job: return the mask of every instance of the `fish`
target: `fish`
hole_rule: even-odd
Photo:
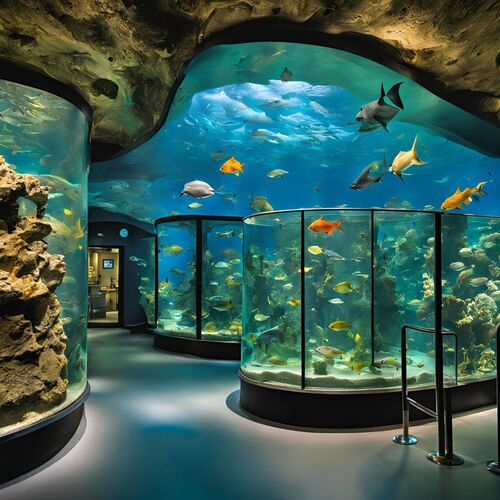
[[[384,365],[391,366],[395,368],[399,368],[401,367],[401,363],[396,359],[395,358],[390,356],[391,357],[386,357],[381,360],[380,361],[380,362],[382,366]]]
[[[384,156],[383,166],[384,170],[379,176],[375,177],[370,177],[370,169],[380,165],[381,162],[375,161],[366,166],[359,175],[353,182],[350,186],[350,189],[357,190],[365,189],[376,183],[380,183],[383,175],[387,169],[387,162]]]
[[[279,78],[282,82],[288,82],[292,78],[293,74],[287,67],[285,67],[282,72]]]
[[[473,250],[469,248],[465,247],[459,250],[459,255],[462,257],[472,257],[474,254]]]
[[[348,294],[359,291],[358,289],[353,287],[351,282],[346,281],[344,282],[340,282],[335,285],[334,288],[335,291],[342,294]]]
[[[203,328],[203,330],[204,332],[213,333],[217,332],[218,330],[214,322],[208,322]]]
[[[327,359],[330,359],[336,356],[340,356],[344,354],[345,354],[345,352],[337,348],[330,346],[323,345],[316,348],[315,351]]]
[[[256,321],[263,322],[261,321],[265,321],[271,317],[260,313],[256,313],[254,317]]]
[[[274,280],[279,281],[284,281],[286,279],[286,275],[284,274],[279,274],[274,277]]]
[[[336,320],[336,321],[329,324],[328,327],[329,328],[335,331],[338,331],[347,330],[352,326],[350,323],[340,320]]]
[[[323,253],[323,249],[321,247],[314,245],[308,247],[308,252],[314,255],[318,255]]]
[[[405,109],[399,94],[400,85],[404,82],[398,82],[392,86],[386,95],[382,82],[381,86],[380,95],[378,99],[370,102],[361,106],[360,110],[355,117],[355,121],[347,124],[361,123],[358,132],[368,132],[383,127],[387,132],[387,124],[396,116],[400,109]],[[397,107],[387,104],[383,98],[387,96]]]
[[[222,202],[223,201],[235,204],[237,200],[236,199],[239,193],[225,193],[222,198]]]
[[[312,190],[318,192],[320,191],[321,187],[322,186],[317,185],[316,186],[312,186]]]
[[[66,179],[60,176],[47,174],[41,174],[36,176],[42,183],[44,185],[49,187],[51,192],[60,193],[64,194],[64,196],[71,200],[78,202],[81,201],[81,190],[79,184],[74,184],[70,182]]]
[[[145,260],[136,256],[130,256],[129,259],[132,262],[136,262],[139,266],[144,267],[146,267],[147,264]]]
[[[418,299],[414,299],[410,301],[409,300],[408,305],[420,305],[422,302],[422,300]]]
[[[365,361],[359,360],[361,361],[352,361],[347,365],[354,371],[359,371],[364,368],[368,366],[370,364],[366,361]]]
[[[221,238],[231,238],[235,236],[235,230],[229,230],[231,231],[223,232],[216,232],[216,237]]]
[[[234,306],[230,297],[220,296],[222,295],[218,295],[207,298],[210,307],[218,311],[222,311],[222,312],[230,310],[234,308]]]
[[[356,344],[362,343],[361,342],[361,337],[359,333],[356,333],[354,336],[354,340]]]
[[[320,104],[315,101],[310,101],[310,106],[317,112],[323,115],[324,116],[328,116],[329,113],[327,109]]]
[[[449,182],[449,177],[447,176],[437,179],[435,179],[434,182],[437,183],[444,184]]]
[[[231,267],[229,264],[223,261],[220,261],[215,264],[214,265],[215,268],[222,269],[227,269]]]
[[[173,244],[163,248],[163,252],[170,255],[179,255],[183,253],[183,249],[181,246],[174,244]]]
[[[397,154],[392,163],[389,169],[389,171],[403,180],[402,176],[404,171],[411,167],[413,165],[423,165],[428,163],[423,161],[417,155],[416,147],[418,136],[415,137],[412,147],[409,151],[401,151]]]
[[[265,212],[269,211],[273,211],[273,208],[266,197],[262,196],[256,196],[258,195],[251,197],[250,207],[257,211],[261,211]]]
[[[344,303],[344,301],[342,299],[338,298],[333,298],[335,299],[330,299],[328,302],[335,305],[339,305]]]
[[[344,231],[342,227],[342,219],[335,222],[331,222],[324,220],[322,215],[317,220],[313,221],[308,227],[308,229],[314,232],[322,232],[328,235],[332,235],[334,230]]]
[[[422,362],[420,362],[415,365],[419,368],[420,368],[424,367],[425,363],[421,361]]]
[[[197,202],[193,202],[193,203],[188,204],[188,208],[192,209],[196,209],[201,207],[202,205],[202,204]]]
[[[244,173],[244,163],[240,163],[233,155],[220,167],[219,171],[225,174],[233,174],[239,177],[240,173]]]
[[[463,209],[462,204],[468,205],[472,200],[471,196],[477,193],[482,196],[487,193],[482,189],[487,182],[479,182],[475,188],[467,187],[462,192],[458,186],[456,192],[442,203],[441,208],[442,210]]]
[[[456,279],[456,283],[459,284],[466,280],[473,274],[474,266],[470,266],[470,268],[467,268],[460,272]]]
[[[170,272],[177,275],[181,275],[185,274],[185,271],[181,269],[177,268],[170,268],[169,271]]]
[[[276,365],[287,365],[287,360],[278,356],[274,355],[272,356],[271,356],[267,359],[269,363]]]
[[[272,170],[266,174],[267,177],[272,178],[280,178],[289,173],[288,171],[281,169],[274,169]]]
[[[310,272],[313,268],[313,267],[304,266],[304,273],[306,273]],[[302,268],[298,268],[297,271],[299,273],[303,272],[302,271]]]
[[[324,249],[323,252],[326,256],[335,260],[345,260],[345,258],[337,253],[333,251],[328,249]]]
[[[487,283],[488,282],[488,278],[484,277],[478,277],[471,279],[469,282],[470,285],[474,287],[479,287]]]
[[[195,180],[184,184],[183,190],[181,192],[180,196],[185,195],[195,198],[207,198],[215,194],[215,189],[207,183],[203,181],[199,180]]]
[[[63,211],[63,213],[67,216],[69,216],[73,214],[72,210],[65,208]]]
[[[292,299],[288,301],[287,300],[287,304],[291,305],[292,306],[299,306],[301,303],[302,302],[298,299]]]
[[[449,265],[449,268],[454,271],[460,271],[464,269],[465,268],[465,264],[463,262],[457,261],[458,262],[454,262]]]
[[[213,153],[209,156],[215,160],[219,160],[228,156],[227,154],[221,151],[218,151]]]

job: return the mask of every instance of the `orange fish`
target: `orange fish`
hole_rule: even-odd
[[[244,164],[239,162],[240,161],[236,160],[234,156],[232,156],[219,168],[220,172],[227,174],[233,174],[237,176],[239,176],[240,172],[244,174]]]
[[[323,232],[329,235],[333,234],[333,230],[337,230],[344,231],[341,225],[342,219],[335,222],[330,222],[323,219],[323,216],[320,216],[320,218],[311,223],[308,229],[314,232]]]

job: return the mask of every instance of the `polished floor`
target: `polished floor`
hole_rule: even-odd
[[[12,483],[0,490],[0,499],[25,500],[102,500],[154,499],[177,500],[354,500],[363,499],[404,500],[465,499],[498,500],[500,496],[500,478],[489,473],[484,466],[485,460],[496,456],[496,411],[490,410],[455,418],[456,451],[465,456],[466,464],[456,468],[439,467],[428,462],[424,455],[435,447],[435,423],[422,424],[413,429],[421,441],[410,447],[397,446],[390,441],[395,429],[358,432],[311,432],[279,428],[249,419],[238,410],[238,363],[209,361],[152,350],[152,337],[132,334],[120,329],[94,329],[89,332],[89,374],[92,392],[86,406],[86,418],[72,442],[46,466],[20,481]]]

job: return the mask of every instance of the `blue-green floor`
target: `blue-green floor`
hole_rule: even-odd
[[[451,470],[426,461],[425,453],[435,447],[435,424],[419,425],[414,431],[422,440],[414,447],[401,447],[390,442],[395,429],[364,432],[317,433],[282,429],[249,420],[240,414],[237,405],[238,363],[207,361],[153,350],[151,336],[133,335],[118,329],[94,329],[89,334],[89,375],[92,391],[86,406],[86,418],[72,442],[44,468],[0,490],[0,499],[31,500],[104,500],[153,499],[178,500],[261,500],[454,499],[499,499],[500,479],[485,470],[484,461],[495,456],[495,410],[457,417],[455,428],[456,450],[466,457],[466,465]]]

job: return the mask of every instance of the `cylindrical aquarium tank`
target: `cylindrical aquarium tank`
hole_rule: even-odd
[[[498,305],[500,297],[500,218],[492,217],[392,209],[300,209],[256,214],[244,218],[244,248],[243,325],[241,371],[241,403],[243,408],[261,417],[294,424],[322,427],[355,427],[397,422],[400,418],[401,356],[401,330],[404,324],[434,329],[437,310],[442,311],[442,327],[453,332],[443,336],[445,382],[458,387],[456,410],[489,402],[494,395],[495,361],[495,332],[500,320]],[[435,379],[434,334],[410,330],[407,345],[408,382],[426,398]],[[436,278],[442,282],[442,299],[433,295]],[[436,234],[441,240],[442,250],[436,259]]]
[[[70,438],[79,424],[88,390],[86,371],[87,345],[86,337],[87,279],[86,259],[87,249],[87,180],[89,164],[89,134],[91,118],[90,108],[76,93],[51,80],[36,76],[35,80],[44,90],[0,79],[0,120],[2,124],[0,143],[0,345],[0,453],[2,460],[0,483],[39,465],[59,451]],[[8,74],[20,81],[29,81],[30,76],[14,69]]]
[[[163,349],[194,354],[204,357],[224,359],[240,359],[240,342],[242,327],[242,240],[243,232],[241,217],[190,215],[181,215],[162,218],[154,222],[157,230],[156,249],[156,319],[155,346]]]

